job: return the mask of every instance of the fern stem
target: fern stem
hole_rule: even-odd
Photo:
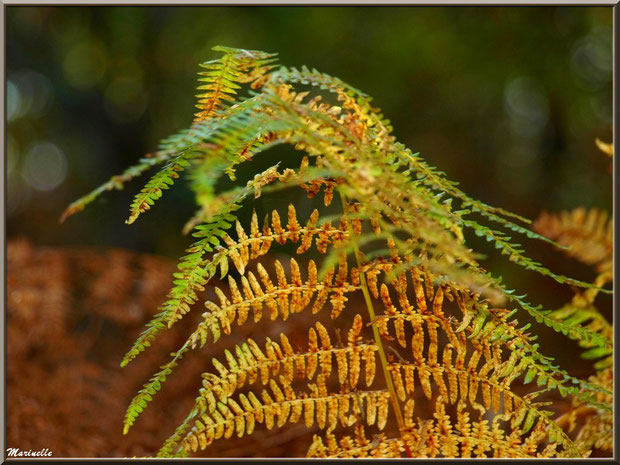
[[[405,424],[394,384],[388,369],[388,362],[376,321],[377,320],[367,283],[365,274],[362,270],[362,264],[360,251],[357,244],[351,222],[348,226],[350,239],[352,244],[359,273],[360,282],[372,328],[375,344],[377,347],[384,376],[400,432],[405,430]],[[345,194],[339,190],[344,215],[347,215],[347,200]],[[412,453],[406,442],[402,441],[408,457],[412,457]]]

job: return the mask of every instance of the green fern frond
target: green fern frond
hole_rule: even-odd
[[[145,186],[135,197],[130,208],[130,215],[126,222],[128,224],[132,224],[138,217],[142,213],[150,209],[154,202],[162,196],[162,191],[169,188],[179,176],[179,172],[190,166],[191,155],[182,153],[178,155],[149,180]]]
[[[193,236],[200,239],[186,250],[188,254],[181,258],[177,271],[174,275],[174,286],[168,294],[166,302],[159,308],[160,312],[147,324],[147,328],[140,336],[122,360],[121,366],[125,366],[141,352],[149,346],[161,330],[168,328],[184,314],[188,312],[191,306],[197,299],[197,292],[203,290],[206,283],[213,275],[215,270],[206,270],[203,256],[218,246],[220,242],[218,238],[225,234],[225,230],[232,226],[235,218],[232,212],[240,207],[236,204],[229,206],[210,222],[198,225]]]
[[[613,346],[611,340],[613,329],[607,320],[593,307],[584,308],[579,306],[569,304],[551,313],[549,317],[563,322],[566,325],[571,326],[578,325],[582,326],[586,321],[589,330],[601,335],[608,343],[604,345],[597,344],[590,340],[579,339],[580,345],[588,350],[581,355],[585,359],[592,360],[601,359],[596,362],[594,366],[598,371],[612,365]]]
[[[115,190],[122,190],[125,183],[139,176],[152,167],[162,163],[170,158],[170,153],[164,151],[158,152],[152,156],[140,159],[139,163],[125,170],[122,174],[113,176],[110,180],[84,196],[71,203],[63,212],[59,221],[62,223],[70,216],[85,209],[84,208],[95,200],[106,191]]]
[[[584,327],[589,331],[598,335],[608,343],[600,344],[597,340],[571,337],[578,341],[579,345],[587,351],[582,354],[582,358],[594,360],[599,359],[594,365],[595,370],[602,370],[611,366],[613,361],[613,327],[595,306],[594,301],[597,294],[597,290],[589,290],[576,294],[570,303],[549,314],[550,318],[561,322],[565,325],[573,327],[575,326]],[[612,279],[611,272],[604,272],[596,279],[594,284],[600,286]]]

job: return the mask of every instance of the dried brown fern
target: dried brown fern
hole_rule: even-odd
[[[115,354],[133,338],[133,334],[151,315],[152,310],[162,298],[173,264],[160,258],[114,249],[35,247],[24,239],[7,243],[7,446],[34,450],[49,449],[55,457],[94,457],[140,455],[153,453],[159,441],[152,431],[159,420],[150,414],[137,430],[131,443],[124,443],[116,425],[120,419],[119,399],[128,397],[159,356],[155,354],[131,377],[119,376]]]
[[[138,362],[128,377],[118,365],[118,357],[135,338],[135,334],[152,316],[153,311],[164,298],[174,263],[159,257],[117,249],[95,247],[37,247],[25,240],[10,240],[7,245],[7,418],[7,446],[28,450],[50,449],[55,457],[118,457],[155,455],[168,435],[161,425],[168,421],[181,422],[194,402],[196,381],[204,370],[204,360],[199,357],[186,360],[183,375],[169,380],[170,385],[127,436],[118,428],[126,403],[172,347],[183,342],[181,333],[167,332],[153,349]],[[283,456],[287,450],[296,455],[304,455],[304,443],[295,439],[304,433],[294,427],[285,434],[257,431],[252,437],[252,447],[247,448],[249,438],[212,445],[210,451],[217,456],[251,455],[255,450],[270,456]],[[223,350],[234,350],[234,343],[257,334],[241,329],[236,339],[220,344]],[[259,324],[254,330],[260,334],[278,333],[278,329]],[[191,329],[191,320],[181,324],[181,332]],[[289,331],[291,341],[297,340],[297,331]]]

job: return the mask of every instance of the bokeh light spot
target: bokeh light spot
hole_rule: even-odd
[[[54,189],[65,180],[67,172],[67,162],[65,154],[54,144],[50,142],[41,142],[33,145],[25,155],[22,166],[22,174],[27,183],[32,187],[41,191],[49,191]]]
[[[120,123],[127,123],[137,120],[145,111],[148,99],[141,80],[138,76],[133,75],[122,75],[114,79],[106,89],[104,95],[105,100],[104,103],[106,111],[113,119]]]
[[[85,90],[100,83],[104,76],[107,66],[106,57],[102,49],[94,43],[90,42],[82,42],[76,44],[70,48],[63,61],[63,68],[66,78],[74,87]]]
[[[20,116],[27,114],[31,116],[39,116],[45,114],[47,111],[53,95],[52,85],[47,77],[36,71],[28,69],[19,72],[16,76],[16,82],[19,89],[22,102],[22,107]]]
[[[531,137],[541,133],[548,120],[549,112],[547,97],[544,91],[538,82],[532,78],[524,77],[517,77],[509,82],[505,88],[505,108],[510,118],[512,130],[519,135],[526,137]]]
[[[571,59],[571,63],[573,71],[588,88],[597,89],[611,80],[612,76],[613,60],[611,31],[600,28],[594,30],[589,34],[576,42]]]
[[[21,110],[21,95],[18,87],[15,83],[10,80],[7,80],[6,97],[7,95],[7,108],[6,106],[7,114],[7,121],[10,122],[16,119],[20,116]]]

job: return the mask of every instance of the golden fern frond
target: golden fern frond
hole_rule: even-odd
[[[524,383],[529,383],[535,376],[539,376],[539,384],[558,389],[566,395],[565,387],[545,373],[536,361],[520,347],[512,347],[506,344],[493,344],[488,335],[482,336],[475,325],[465,327],[466,331],[457,332],[460,321],[445,314],[442,310],[444,295],[450,295],[450,290],[440,287],[435,290],[431,306],[425,304],[414,311],[408,301],[401,297],[404,313],[399,313],[389,297],[388,287],[383,283],[380,293],[386,310],[386,319],[394,320],[396,338],[401,347],[411,347],[412,357],[403,358],[399,353],[399,361],[391,361],[388,366],[399,399],[405,403],[405,411],[412,415],[415,409],[414,394],[415,386],[421,386],[425,397],[430,400],[435,392],[451,403],[465,401],[482,415],[491,410],[494,415],[511,421],[513,428],[519,427],[522,433],[527,433],[538,421],[547,428],[554,441],[574,451],[575,447],[570,439],[551,419],[552,412],[542,409],[546,404],[535,399],[542,391],[535,391],[523,396],[516,394],[511,384],[518,378],[524,376]],[[443,348],[439,361],[440,347],[438,343],[440,334],[449,341]],[[405,339],[405,320],[411,325],[410,343]],[[392,339],[386,325],[379,325],[385,337]],[[424,293],[418,276],[418,297]],[[418,305],[425,300],[418,298]],[[456,299],[463,301],[457,294]],[[402,278],[398,286],[403,285]]]
[[[314,209],[303,227],[299,222],[294,205],[289,204],[286,223],[284,226],[278,211],[272,211],[271,220],[266,218],[262,228],[259,228],[258,218],[254,212],[252,217],[249,235],[237,221],[236,223],[237,240],[232,239],[228,234],[223,237],[227,247],[222,253],[220,261],[221,265],[225,262],[224,258],[229,258],[239,273],[243,275],[250,260],[257,258],[267,253],[274,241],[281,245],[290,242],[300,244],[296,250],[296,254],[302,254],[308,251],[314,241],[318,252],[325,253],[328,246],[332,245],[337,248],[348,238],[348,229],[346,220],[341,220],[339,226],[333,227],[330,220],[319,225],[319,211]],[[222,271],[222,276],[226,275],[226,271]]]
[[[394,317],[397,336],[400,346],[408,347],[403,322],[408,321],[412,329],[411,343],[412,363],[390,360],[388,368],[400,400],[405,402],[406,418],[414,418],[414,388],[418,383],[429,400],[435,391],[450,403],[460,402],[469,404],[483,414],[489,411],[511,423],[511,427],[523,434],[545,428],[548,436],[556,446],[563,446],[574,455],[577,449],[561,429],[549,418],[551,413],[543,409],[546,403],[534,401],[539,393],[533,392],[525,396],[516,395],[511,388],[511,383],[527,371],[526,378],[532,379],[538,372],[529,373],[530,361],[520,350],[513,350],[508,358],[502,356],[502,345],[490,343],[487,338],[475,337],[481,330],[476,324],[466,327],[469,339],[457,327],[461,322],[443,312],[444,294],[450,300],[456,299],[460,305],[468,305],[458,293],[445,286],[435,286],[433,276],[421,270],[414,270],[412,277],[415,298],[413,305],[406,296],[407,288],[403,274],[391,284],[397,291],[402,312],[392,303],[387,284],[378,285],[378,274],[387,272],[395,262],[376,262],[374,266],[366,265],[363,270],[369,277],[369,288],[374,295],[381,298],[388,318]],[[208,376],[196,410],[191,411],[190,418],[199,417],[206,412],[215,412],[216,419],[221,417],[220,422],[209,417],[214,424],[205,434],[203,439],[184,439],[183,446],[195,451],[199,444],[203,448],[214,439],[233,433],[233,424],[238,435],[246,432],[246,424],[239,426],[243,420],[233,420],[234,415],[244,415],[235,407],[240,404],[235,400],[229,405],[232,393],[245,384],[246,380],[255,381],[259,375],[258,367],[252,365],[262,357],[251,342],[245,347],[236,348],[236,358],[229,352],[227,356],[228,368],[218,362],[213,363],[221,376],[235,381],[224,388],[208,379],[222,379]],[[280,386],[290,386],[295,369],[300,372],[301,362],[284,336],[282,346],[270,344],[273,354],[270,359],[279,359],[278,370]],[[310,363],[314,374],[318,363],[324,363],[320,377],[325,378],[331,371],[331,352],[328,361]],[[438,329],[442,330],[449,342],[444,348],[441,363],[439,359]],[[242,302],[241,294],[236,284],[230,286],[233,299]],[[315,347],[317,338],[312,329],[309,334],[310,347]],[[358,329],[350,333],[349,341],[353,341],[360,335]],[[385,338],[391,339],[385,325],[379,324]],[[323,350],[330,348],[329,338],[323,336]],[[425,449],[425,456],[439,455],[438,451]],[[344,380],[346,375],[341,361],[339,379]],[[359,270],[352,273],[352,282],[358,282]],[[286,289],[288,283],[280,278],[279,287]],[[262,374],[264,381],[275,382],[272,377]],[[361,327],[361,319],[358,314],[354,327]],[[353,371],[355,377],[353,387],[357,382],[359,367]],[[223,305],[234,305],[224,297]],[[248,427],[253,431],[256,416]],[[202,432],[201,422],[194,431]],[[453,362],[453,351],[458,357]],[[245,302],[248,312],[251,304]],[[359,366],[359,356],[354,366]],[[291,271],[293,277],[299,271]],[[274,296],[273,305],[278,305]]]
[[[388,438],[384,433],[374,434],[372,438],[368,438],[362,424],[355,425],[355,434],[353,437],[349,435],[344,435],[339,439],[332,433],[328,431],[325,435],[325,441],[320,435],[315,435],[307,453],[307,458],[360,458],[365,457],[388,458],[402,458],[404,451],[403,440],[400,438]]]
[[[279,215],[275,210],[270,221],[266,220],[263,230],[259,231],[257,216],[253,215],[250,235],[236,222],[237,242],[224,232],[219,235],[227,246],[217,251],[211,260],[206,263],[207,275],[197,273],[197,282],[200,286],[220,268],[223,277],[228,273],[229,258],[242,276],[239,285],[235,279],[228,275],[230,299],[219,287],[214,287],[219,303],[208,301],[204,304],[208,311],[203,314],[204,319],[189,337],[183,346],[173,354],[172,360],[166,364],[149,380],[132,400],[127,410],[124,429],[126,433],[155,393],[160,390],[161,384],[177,365],[185,353],[198,345],[203,346],[209,337],[216,341],[224,334],[230,334],[232,325],[236,320],[238,325],[245,323],[252,309],[255,322],[261,320],[265,306],[272,320],[278,317],[287,320],[289,313],[297,313],[308,307],[313,298],[312,313],[322,310],[329,298],[333,318],[341,312],[347,299],[346,294],[360,289],[347,281],[348,267],[345,259],[341,260],[338,266],[319,281],[316,264],[311,260],[308,265],[307,278],[304,283],[297,261],[291,258],[289,265],[291,272],[289,282],[281,262],[275,261],[275,275],[273,279],[261,263],[257,265],[256,274],[249,272],[244,276],[246,266],[250,260],[267,253],[272,243],[300,242],[297,252],[301,254],[308,250],[314,238],[318,252],[324,253],[328,245],[339,244],[347,233],[344,225],[339,229],[333,228],[329,222],[317,227],[318,211],[314,211],[305,227],[300,226],[294,207],[290,205],[288,211],[288,223],[283,227]],[[181,297],[177,296],[173,306],[167,303],[168,308],[154,319],[151,325],[126,356],[125,364],[147,346],[164,324],[162,320],[165,316],[169,327],[189,311],[188,298],[186,294],[187,280],[181,280],[179,286],[183,285]],[[191,270],[203,270],[199,265],[192,265]]]
[[[319,321],[308,332],[307,350],[303,352],[294,350],[285,334],[280,334],[280,344],[267,338],[263,349],[252,339],[234,349],[234,354],[230,351],[225,351],[226,365],[216,359],[212,361],[216,372],[203,373],[203,386],[194,406],[186,419],[166,442],[158,455],[169,455],[182,439],[191,421],[205,413],[216,411],[218,403],[226,403],[235,392],[258,381],[264,385],[277,378],[282,386],[290,386],[297,380],[328,379],[336,371],[341,392],[349,392],[356,389],[359,379],[363,377],[366,387],[370,387],[375,379],[376,369],[375,353],[378,347],[359,340],[362,329],[362,317],[355,315],[353,324],[348,333],[348,342],[346,346],[334,345],[326,328]]]
[[[343,309],[347,300],[346,294],[357,291],[360,287],[351,285],[346,279],[348,273],[346,261],[341,261],[337,271],[328,272],[323,280],[319,280],[316,265],[313,260],[309,262],[306,281],[302,279],[300,269],[295,259],[291,258],[288,266],[291,270],[289,280],[282,264],[278,259],[274,262],[275,278],[259,263],[257,267],[257,276],[251,271],[240,279],[243,295],[240,291],[237,282],[229,276],[229,285],[232,301],[218,287],[214,288],[220,304],[209,301],[205,304],[208,311],[203,314],[204,319],[190,338],[192,346],[203,346],[210,334],[216,342],[223,332],[228,335],[235,320],[241,326],[247,319],[251,309],[253,312],[255,322],[260,320],[266,306],[271,320],[278,318],[287,319],[290,314],[297,313],[309,307],[313,299],[312,314],[319,312],[329,300],[332,309],[331,314],[333,318],[337,317]]]
[[[218,373],[204,373],[201,394],[205,401],[211,411],[216,398],[222,401],[247,384],[254,384],[258,379],[265,386],[272,376],[279,375],[282,383],[290,385],[296,379],[305,379],[312,380],[315,375],[328,378],[336,367],[339,382],[342,388],[355,389],[361,374],[365,377],[365,383],[368,388],[374,380],[376,367],[375,360],[376,345],[358,342],[358,338],[362,328],[362,320],[360,315],[355,315],[353,327],[349,331],[348,346],[334,346],[326,328],[319,322],[315,323],[316,328],[310,328],[308,336],[308,347],[306,352],[298,352],[293,349],[286,335],[280,334],[280,344],[268,338],[262,350],[254,340],[250,339],[241,346],[235,346],[235,353],[225,350],[226,365],[214,358],[213,364]],[[365,370],[360,369],[362,360],[365,364]]]
[[[273,66],[276,54],[272,54],[259,51],[234,49],[219,46],[213,49],[225,53],[221,58],[200,64],[206,71],[199,72],[201,85],[197,89],[203,92],[197,96],[198,100],[196,107],[199,111],[195,116],[194,124],[212,117],[227,103],[235,102],[236,91],[241,88],[240,83],[249,83],[255,86],[255,82],[265,75]]]
[[[330,301],[332,318],[338,317],[344,308],[348,294],[361,289],[360,271],[367,276],[369,289],[376,299],[380,297],[385,309],[385,317],[379,316],[375,322],[381,334],[390,340],[386,322],[393,319],[398,343],[406,348],[405,321],[412,329],[413,366],[393,364],[389,366],[399,398],[412,408],[413,368],[417,369],[418,377],[425,394],[430,397],[432,379],[439,392],[454,402],[457,398],[457,390],[482,412],[492,409],[498,414],[500,401],[504,406],[503,413],[528,430],[539,420],[553,430],[554,439],[561,445],[570,441],[548,418],[550,413],[540,408],[544,405],[516,395],[510,389],[511,382],[520,375],[525,375],[526,383],[538,377],[538,384],[549,389],[558,389],[562,395],[578,392],[583,383],[576,382],[564,372],[556,369],[539,354],[526,336],[500,316],[493,324],[489,315],[497,312],[479,311],[475,318],[472,309],[479,304],[457,287],[435,285],[437,277],[420,267],[410,269],[415,299],[412,304],[407,295],[407,278],[401,273],[391,284],[398,294],[399,308],[391,302],[387,283],[378,284],[380,273],[387,274],[402,261],[390,241],[391,258],[380,260],[350,270],[343,254],[336,269],[329,271],[321,281],[314,261],[309,261],[306,280],[302,279],[300,267],[295,259],[290,259],[288,276],[280,260],[274,262],[275,273],[269,273],[260,262],[255,272],[245,270],[249,261],[266,253],[273,243],[300,242],[299,254],[307,251],[316,235],[316,248],[324,254],[329,244],[340,245],[347,231],[355,231],[349,220],[342,220],[340,228],[333,230],[328,222],[316,227],[318,212],[314,211],[305,227],[301,226],[293,206],[289,206],[287,226],[283,226],[279,214],[274,212],[261,231],[254,213],[249,234],[236,222],[237,240],[223,233],[223,240],[227,247],[218,251],[214,258],[227,274],[229,258],[242,275],[238,280],[228,276],[228,294],[215,287],[218,302],[207,301],[204,319],[169,363],[149,381],[132,401],[127,411],[125,430],[129,428],[185,352],[199,345],[203,346],[210,336],[215,342],[224,334],[231,334],[232,323],[245,324],[252,311],[254,321],[261,320],[266,307],[272,320],[278,318],[287,319],[289,315],[309,307],[313,299],[312,312],[317,313]],[[452,363],[452,348],[462,357],[467,353],[462,329],[467,329],[474,349],[467,367]],[[463,321],[445,315],[442,309],[444,296],[457,302],[463,313]],[[502,343],[514,341],[519,343],[506,360],[502,360],[500,346],[486,343],[488,336]],[[438,339],[437,328],[441,328],[452,344],[444,350],[443,367],[438,362]],[[486,361],[480,368],[477,363],[483,353]],[[451,384],[448,392],[444,379],[444,372]],[[479,384],[482,395],[482,405],[477,400]],[[478,370],[483,376],[473,376],[468,373]],[[430,342],[424,340],[425,329]],[[401,368],[405,373],[404,380],[400,375]]]
[[[557,443],[546,443],[547,433],[538,423],[528,435],[517,427],[502,427],[497,417],[491,422],[486,419],[472,422],[463,402],[459,402],[455,419],[446,413],[446,404],[440,395],[435,404],[436,409],[433,418],[415,421],[410,419],[407,431],[401,431],[399,437],[390,437],[382,432],[369,437],[361,424],[356,424],[354,436],[344,435],[337,439],[335,435],[329,431],[325,433],[325,440],[316,434],[306,456],[313,458],[358,458],[365,457],[402,458],[407,450],[412,458],[535,458],[554,457],[557,453]]]
[[[547,407],[552,396],[570,396],[599,411],[609,411],[609,390],[602,379],[579,380],[541,354],[533,336],[512,317],[519,307],[539,322],[578,341],[592,358],[608,357],[613,347],[609,326],[594,313],[593,299],[611,277],[610,249],[577,253],[577,257],[601,267],[602,275],[592,284],[554,273],[529,257],[508,231],[560,245],[514,222],[530,221],[473,199],[397,141],[388,122],[370,104],[369,97],[340,80],[307,68],[274,68],[272,54],[219,47],[224,56],[207,64],[196,119],[190,129],[174,136],[162,146],[167,164],[147,184],[133,203],[130,222],[153,204],[181,173],[188,173],[201,209],[188,223],[197,239],[182,259],[169,297],[123,361],[124,365],[149,345],[159,331],[182,319],[215,273],[228,281],[213,288],[215,298],[206,302],[202,320],[182,345],[130,402],[125,419],[125,433],[186,352],[234,332],[232,325],[277,319],[290,324],[291,316],[310,308],[313,315],[329,305],[329,317],[354,320],[345,343],[334,344],[326,328],[310,314],[307,349],[294,348],[286,329],[278,342],[268,339],[261,346],[251,339],[213,360],[213,371],[204,374],[200,396],[186,418],[160,450],[159,456],[182,455],[207,447],[213,440],[251,434],[259,422],[269,429],[303,419],[308,427],[327,429],[325,440],[315,439],[310,455],[379,455],[416,457],[497,456],[585,456],[597,440],[570,437]],[[476,254],[464,241],[468,231],[492,243],[508,260],[556,281],[584,289],[567,308],[554,312],[530,304],[481,267]],[[291,204],[285,219],[275,210],[260,226],[255,212],[246,230],[233,214],[245,199],[297,185],[311,198],[324,189],[323,204],[330,206],[337,191],[343,211],[328,218],[315,211],[302,223]],[[234,181],[236,167],[281,143],[305,153],[298,168],[278,171],[278,164],[259,174],[245,186],[218,193],[216,182],[225,173]],[[296,244],[299,255],[315,246],[320,258],[302,263],[295,258],[275,260],[270,267],[263,258],[275,245]],[[578,225],[581,231],[610,244],[611,228],[605,216],[589,216]],[[368,315],[367,322],[353,306],[353,294],[362,294]],[[355,437],[334,438],[333,430],[356,425]],[[603,427],[593,421],[584,435],[593,439]],[[368,441],[362,426],[386,431]],[[375,384],[377,358],[380,363],[385,389]],[[243,83],[255,89],[247,98],[236,98]],[[365,341],[364,332],[372,331],[373,343]],[[316,91],[329,91],[332,102]],[[565,235],[551,233],[562,244]]]
[[[526,333],[530,325],[518,328],[518,322],[510,319],[514,312],[498,309],[489,309],[487,303],[471,296],[469,290],[456,283],[451,282],[440,284],[439,276],[421,267],[411,267],[407,273],[400,272],[387,283],[378,285],[379,275],[384,274],[386,278],[393,276],[393,269],[400,269],[401,260],[388,240],[388,245],[392,255],[390,260],[380,259],[363,265],[361,269],[366,275],[370,292],[383,303],[384,314],[377,316],[376,324],[383,337],[388,340],[396,340],[401,347],[407,347],[409,340],[405,332],[407,325],[412,327],[419,347],[426,347],[433,364],[437,365],[437,327],[447,336],[451,347],[463,353],[464,347],[459,340],[464,330],[468,335],[468,339],[472,342],[479,340],[486,344],[511,348],[511,362],[504,370],[512,372],[512,380],[525,372],[524,382],[528,383],[537,378],[537,385],[559,390],[562,396],[569,394],[584,397],[584,389],[593,392],[599,391],[601,387],[579,380],[552,364],[550,359],[541,355],[538,350],[538,345],[533,342],[535,338]],[[601,324],[597,318],[595,323],[586,325],[583,330],[593,334],[599,334],[602,338],[611,340],[611,334],[606,330],[601,330]],[[611,346],[582,341],[583,346],[591,349],[592,356],[608,354]],[[443,313],[444,299],[456,302],[461,315]],[[564,320],[550,313],[548,318],[571,327],[578,327],[583,321]],[[352,269],[351,282],[355,285],[359,283],[358,270]],[[411,301],[408,295],[408,284],[411,280],[415,300]],[[429,324],[428,332],[429,342],[424,341],[424,324]],[[431,387],[423,381],[425,392],[430,392]],[[398,295],[395,302],[391,295],[390,289]],[[596,294],[588,290],[585,294],[592,298]],[[421,352],[414,352],[413,356],[421,357]],[[521,359],[521,363],[515,366],[516,359]],[[427,372],[424,379],[429,380]],[[416,339],[411,340],[412,347]]]
[[[226,404],[219,402],[216,410],[201,415],[195,426],[182,441],[182,449],[195,451],[199,448],[204,449],[214,440],[222,437],[229,438],[234,434],[240,437],[253,432],[256,423],[264,423],[268,430],[276,426],[280,427],[289,422],[294,423],[303,420],[308,429],[315,425],[322,429],[332,430],[339,425],[349,426],[357,421],[363,411],[368,424],[376,424],[380,430],[385,426],[388,416],[389,394],[384,390],[337,393],[328,392],[324,378],[319,376],[316,383],[308,383],[306,391],[295,392],[291,386],[271,379],[269,383],[269,389],[263,389],[260,393],[260,399],[251,390],[248,395],[239,394],[238,401],[228,398]]]
[[[604,153],[611,157],[613,157],[613,152],[614,152],[612,143],[606,143],[602,141],[597,138],[595,141],[596,144],[599,149],[600,150]]]
[[[594,208],[589,210],[580,207],[570,211],[565,211],[558,214],[543,212],[533,224],[533,228],[540,233],[557,241],[561,244],[570,247],[564,252],[585,264],[595,266],[599,272],[611,271],[612,267],[613,243],[613,222],[606,212]]]

